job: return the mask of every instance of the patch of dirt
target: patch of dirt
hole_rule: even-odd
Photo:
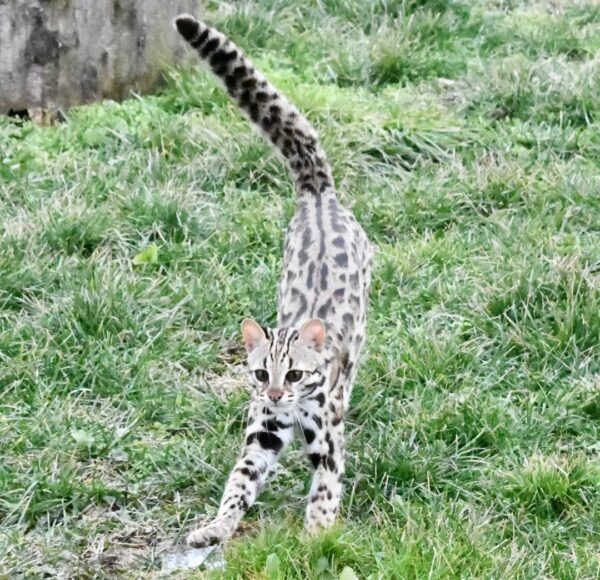
[[[147,573],[153,571],[157,572],[160,567],[162,554],[173,548],[173,539],[168,539],[163,530],[155,526],[129,525],[111,534],[97,536],[84,553],[84,557],[88,564],[101,571],[103,575],[110,576],[133,571],[145,572],[143,577],[148,577]]]
[[[221,398],[225,397],[229,393],[238,389],[247,389],[247,384],[246,368],[244,364],[238,364],[236,365],[228,366],[226,372],[222,373],[206,373],[203,378],[206,383],[215,394]]]

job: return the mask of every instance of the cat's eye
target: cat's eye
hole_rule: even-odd
[[[261,369],[254,371],[255,378],[260,382],[265,382],[268,380],[269,376],[267,371],[263,369]]]
[[[291,383],[299,381],[302,377],[303,373],[302,371],[294,370],[290,370],[286,375],[286,380]]]

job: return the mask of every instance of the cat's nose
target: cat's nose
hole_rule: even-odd
[[[281,390],[269,390],[268,392],[268,396],[271,401],[276,402],[280,400],[283,396],[284,392]]]

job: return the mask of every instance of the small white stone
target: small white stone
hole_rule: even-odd
[[[196,568],[203,566],[207,569],[225,569],[225,562],[222,552],[212,545],[210,547],[187,549],[183,551],[166,554],[162,560],[162,573],[170,573],[177,570],[190,569]]]

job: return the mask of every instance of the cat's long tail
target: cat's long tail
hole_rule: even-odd
[[[215,75],[220,78],[228,92],[248,117],[269,139],[281,153],[294,179],[299,195],[320,194],[333,189],[333,181],[329,164],[321,147],[316,132],[307,119],[258,72],[240,49],[224,35],[188,14],[181,14],[175,20],[175,25],[178,31],[208,64]]]

